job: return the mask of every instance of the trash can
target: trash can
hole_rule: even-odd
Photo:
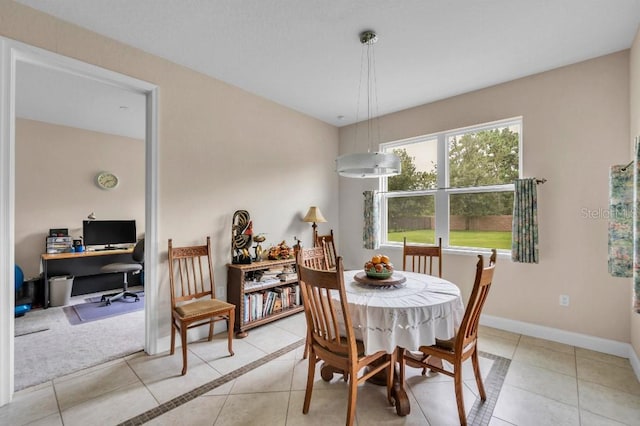
[[[49,278],[50,307],[53,307],[69,305],[74,277],[72,276],[56,276]]]

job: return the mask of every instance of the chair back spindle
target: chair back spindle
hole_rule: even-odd
[[[406,236],[403,240],[403,270],[415,272],[442,277],[442,240],[440,237],[438,245],[407,245]],[[437,275],[435,272],[434,263],[437,263]]]

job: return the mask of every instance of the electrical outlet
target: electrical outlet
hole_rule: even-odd
[[[560,305],[563,306],[569,306],[570,299],[568,295],[560,295],[559,302]]]

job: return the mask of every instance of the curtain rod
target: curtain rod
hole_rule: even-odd
[[[465,187],[442,187],[440,188],[430,188],[424,189],[425,191],[432,190],[439,190],[458,189],[462,189]],[[532,178],[535,179],[536,184],[543,184],[547,182],[546,178],[537,179],[539,178]],[[378,194],[393,192],[396,192],[394,191],[375,191],[377,195]],[[496,186],[494,185],[484,185],[476,187],[479,188]],[[364,196],[365,192],[363,192]]]
[[[627,165],[620,169],[623,171],[626,171],[634,162],[635,161],[631,161],[631,162],[627,164]]]

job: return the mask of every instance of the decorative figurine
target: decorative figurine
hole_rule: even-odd
[[[258,261],[262,260],[262,256],[263,248],[262,249],[261,243],[265,241],[267,237],[263,234],[259,234],[253,237],[253,241],[257,243],[255,247],[254,246],[255,254],[255,261]]]
[[[249,250],[252,244],[252,222],[248,211],[244,210],[238,210],[233,214],[232,225],[232,264],[250,264],[252,260]]]

